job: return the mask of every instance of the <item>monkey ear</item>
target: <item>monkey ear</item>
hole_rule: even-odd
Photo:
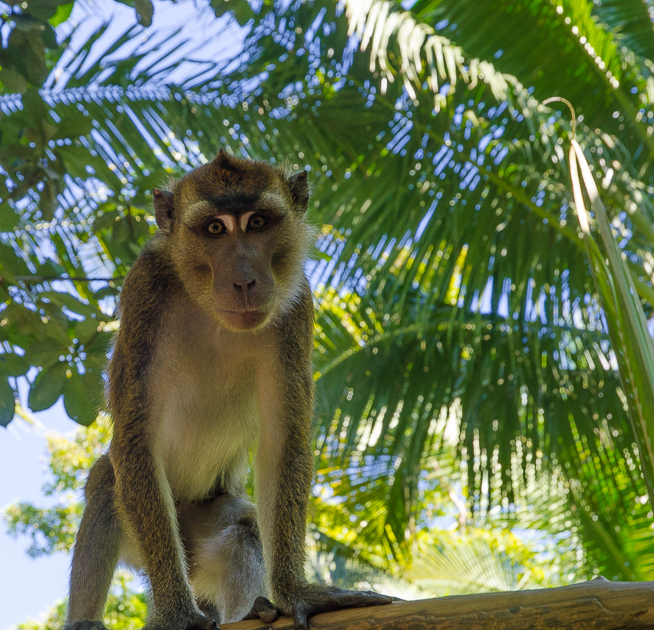
[[[220,168],[226,170],[238,170],[238,159],[231,155],[222,148],[212,162],[212,166]]]
[[[156,222],[158,226],[162,231],[167,233],[170,232],[174,218],[174,214],[173,193],[157,189],[153,189],[155,216]]]
[[[307,177],[307,171],[305,170],[299,172],[287,179],[286,183],[292,193],[293,199],[298,208],[303,212],[307,210],[310,192]]]

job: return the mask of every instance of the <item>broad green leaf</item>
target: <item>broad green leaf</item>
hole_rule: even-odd
[[[256,17],[256,13],[247,2],[243,2],[222,0],[211,0],[210,4],[213,9],[216,16],[219,17],[228,12],[232,13],[234,17],[241,26],[245,26],[248,22]]]
[[[23,356],[18,355],[14,353],[9,353],[5,352],[5,353],[0,354],[0,374],[15,377],[25,375],[29,369],[30,365]]]
[[[29,0],[27,8],[30,14],[41,20],[50,20],[57,15],[60,8],[67,6],[70,2],[70,0]]]
[[[91,340],[85,347],[86,351],[92,353],[101,353],[103,354],[107,352],[113,338],[113,334],[109,332],[97,332],[95,336]]]
[[[83,425],[87,426],[94,421],[102,404],[102,380],[100,371],[89,366],[86,373],[82,374],[75,373],[67,379],[63,388],[65,410],[70,418]]]
[[[21,257],[17,256],[15,251],[10,247],[4,243],[0,242],[0,275],[9,275],[10,277],[26,275],[30,274],[29,268]]]
[[[83,320],[75,323],[75,335],[79,340],[81,344],[85,345],[93,340],[98,333],[99,319],[88,316]]]
[[[154,11],[154,7],[151,0],[135,0],[134,4],[138,17],[139,21],[143,26],[148,27],[152,25],[152,19]]]
[[[62,265],[50,259],[46,259],[42,264],[37,265],[37,275],[50,279],[53,279],[61,276],[66,273],[66,268]]]
[[[19,221],[19,217],[9,203],[5,202],[5,203],[0,204],[0,232],[6,232],[13,231]],[[3,79],[0,73],[0,81]]]
[[[58,206],[58,196],[62,189],[61,182],[57,181],[57,179],[46,179],[41,194],[39,208],[42,214],[43,219],[47,221],[52,219]]]
[[[28,83],[24,76],[18,72],[15,68],[3,68],[0,71],[0,82],[6,91],[10,93],[17,93],[21,94],[27,91],[28,87]]]
[[[143,26],[148,27],[151,25],[154,8],[153,4],[151,0],[117,0],[121,3],[135,8],[138,20]]]
[[[93,128],[93,121],[91,117],[78,110],[71,110],[57,126],[52,136],[52,140],[61,139],[71,139],[88,134]],[[62,152],[66,155],[66,151],[72,147],[59,147],[58,152]],[[87,151],[87,158],[90,163],[94,161]],[[74,161],[74,159],[71,155],[71,160]],[[84,175],[88,175],[85,170]]]
[[[36,332],[40,333],[37,341],[32,340],[31,343],[27,344],[25,358],[31,365],[42,366],[47,368],[54,365],[59,361],[61,356],[66,356],[70,351],[69,345],[70,341],[67,336],[63,338],[59,330],[56,338],[51,335],[46,336],[44,332],[46,328],[44,326]]]
[[[58,399],[67,380],[67,372],[69,368],[68,364],[64,362],[58,362],[51,366],[41,370],[30,387],[28,402],[29,406],[32,411],[41,411],[50,408]]]
[[[71,145],[57,148],[57,152],[63,160],[67,172],[73,177],[78,177],[84,179],[90,176],[86,168],[91,160],[89,159],[88,150],[80,146]]]
[[[6,427],[13,418],[15,409],[15,395],[6,377],[0,377],[0,426]]]

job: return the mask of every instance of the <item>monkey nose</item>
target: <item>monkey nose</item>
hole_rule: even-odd
[[[239,282],[234,282],[233,285],[235,289],[237,294],[242,295],[247,298],[249,293],[251,293],[256,281],[255,279],[251,280],[247,280]]]

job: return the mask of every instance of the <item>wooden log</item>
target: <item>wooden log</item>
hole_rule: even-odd
[[[310,626],[317,629],[334,630],[527,630],[615,630],[654,629],[654,582],[626,583],[597,579],[590,582],[564,587],[539,590],[468,595],[406,602],[396,602],[390,605],[351,609],[316,615],[310,619]],[[246,621],[221,625],[222,630],[261,630],[268,627],[277,630],[293,630],[293,619],[281,618],[271,625],[258,621]]]

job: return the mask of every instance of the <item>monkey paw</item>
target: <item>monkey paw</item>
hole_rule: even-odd
[[[243,620],[259,619],[265,623],[272,623],[277,620],[279,613],[278,609],[266,598],[262,596],[256,598],[253,606],[250,612],[245,616]]]
[[[314,614],[347,608],[389,604],[393,602],[394,598],[369,591],[357,591],[347,590],[332,586],[326,586],[310,584],[306,584],[290,597],[285,598],[288,605],[280,606],[281,611],[294,617],[295,630],[307,630],[309,617]]]

